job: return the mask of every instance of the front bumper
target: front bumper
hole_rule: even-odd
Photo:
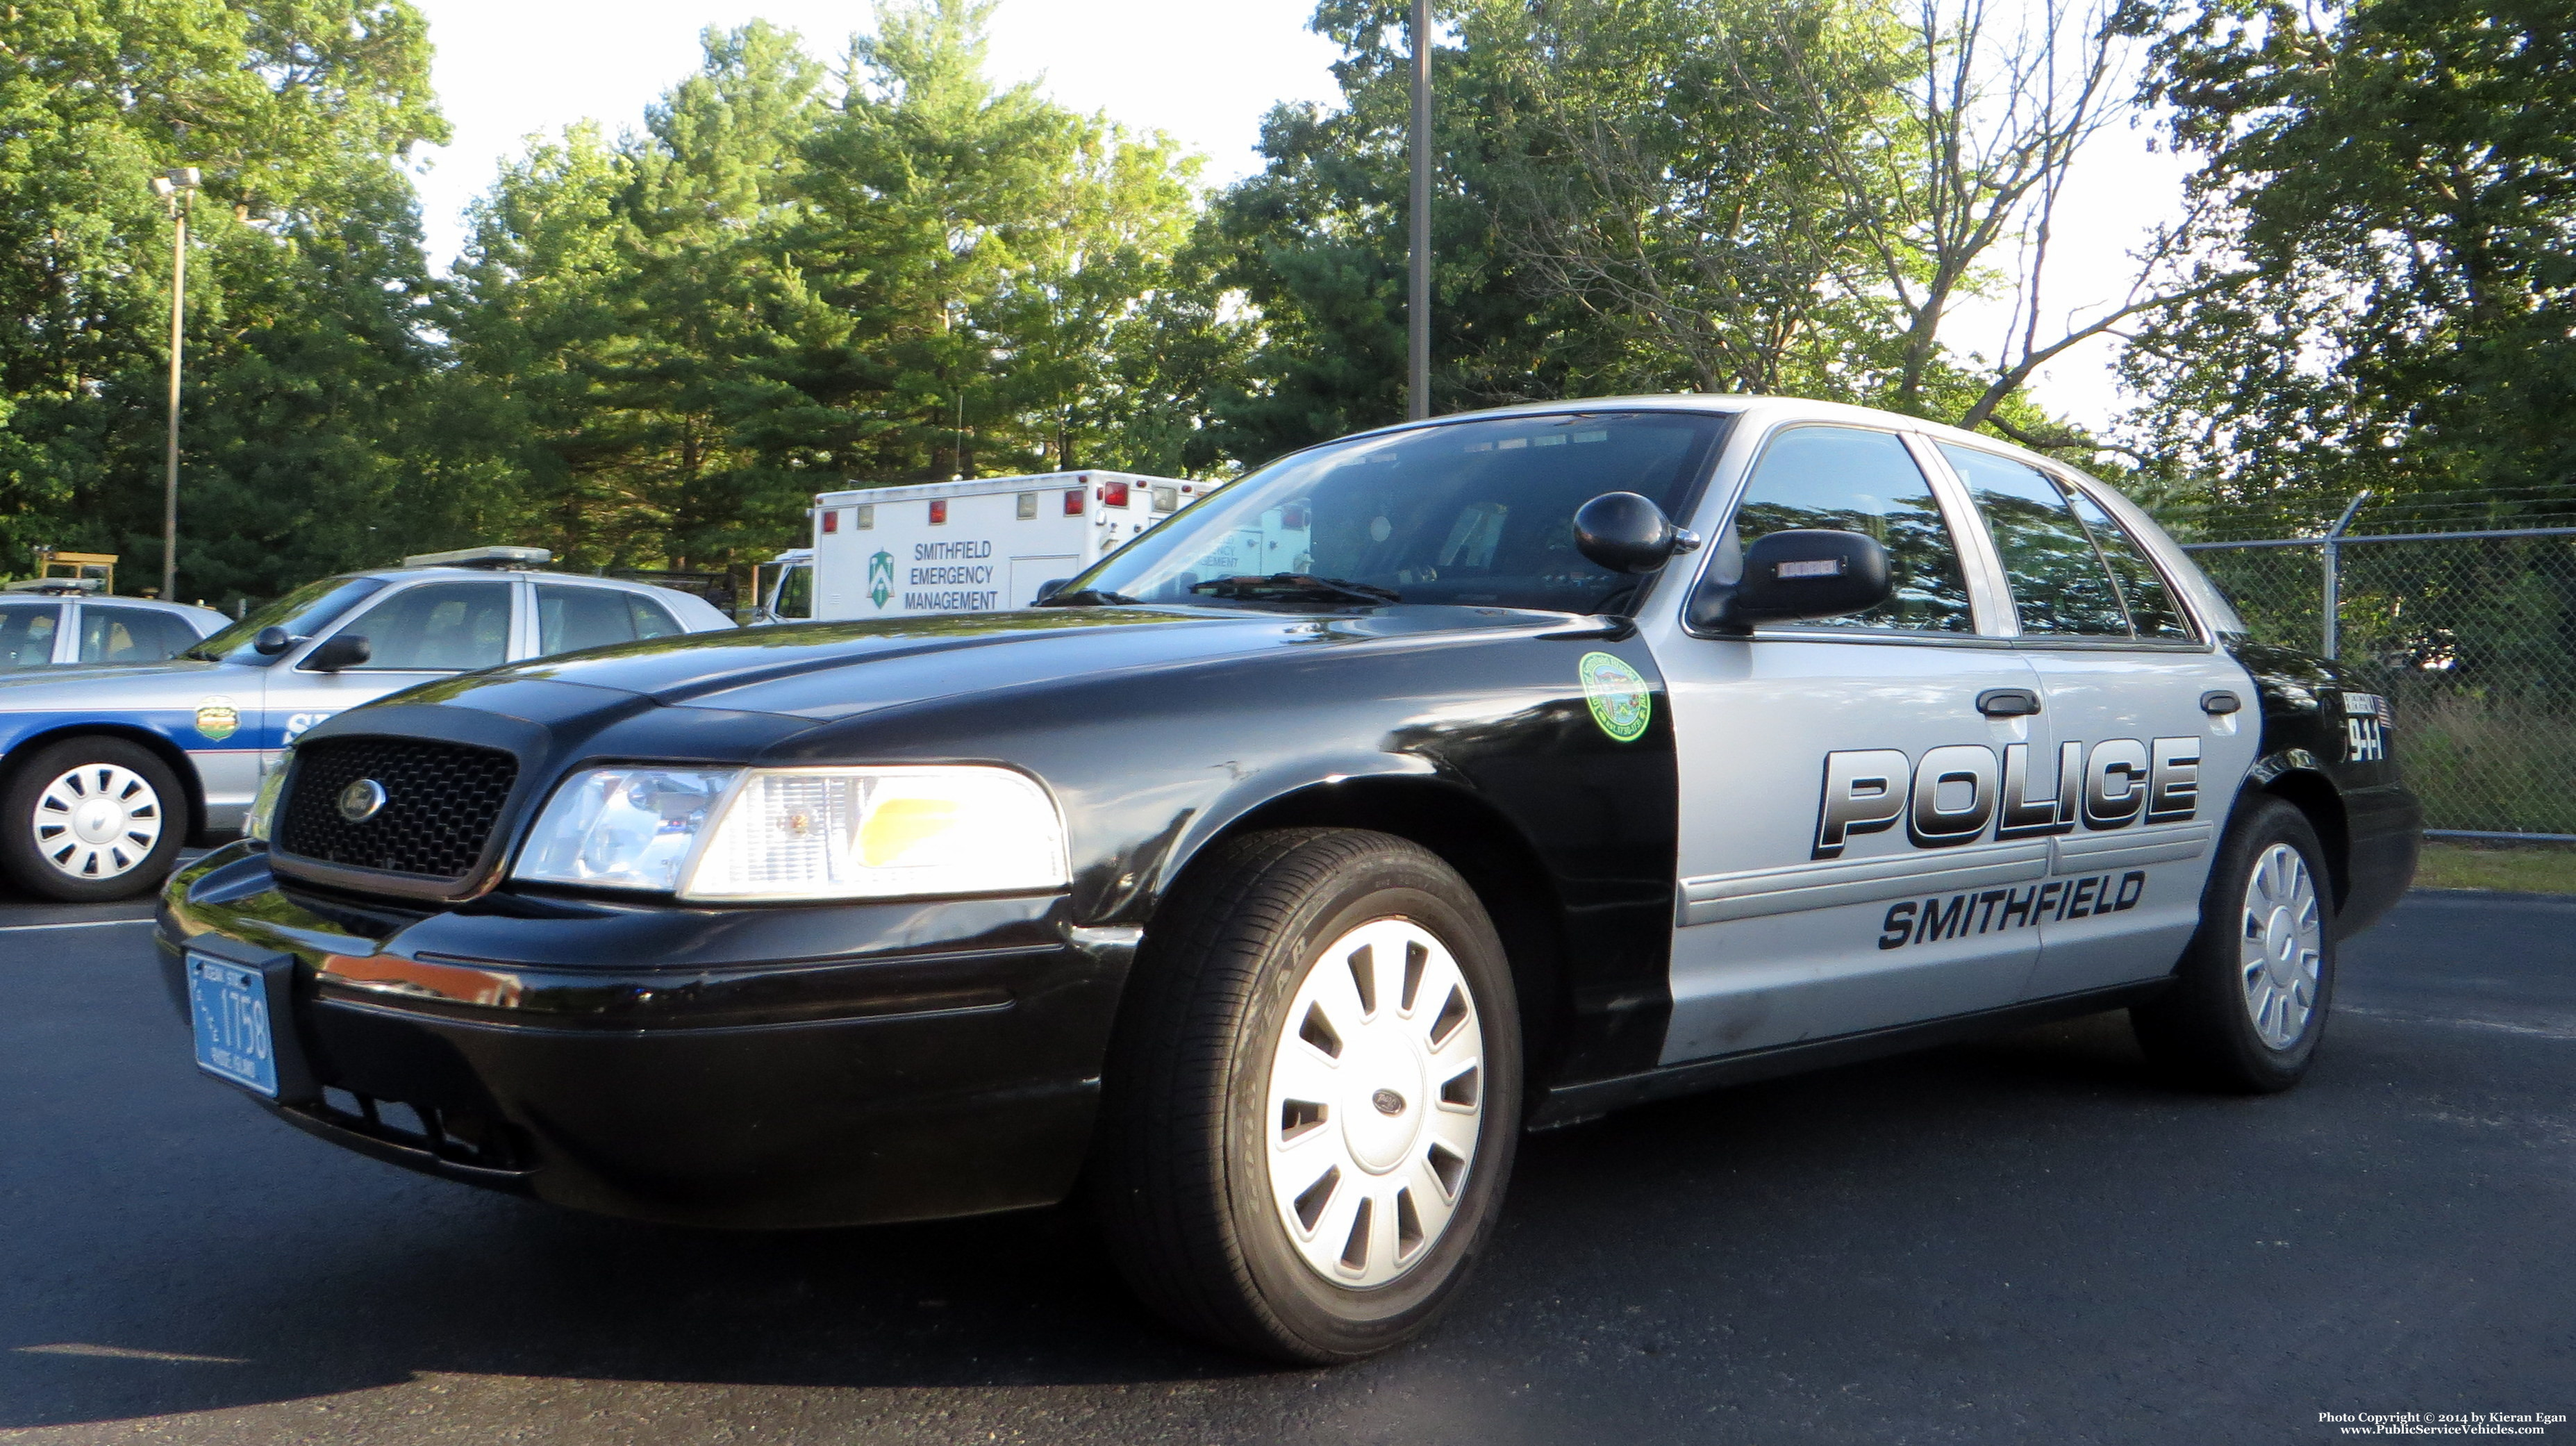
[[[434,913],[308,893],[274,879],[258,845],[233,844],[182,872],[165,892],[157,934],[167,979],[184,1012],[184,951],[193,948],[253,964],[291,961],[293,1019],[279,1022],[281,1053],[302,1056],[273,1111],[306,1131],[409,1169],[602,1213],[687,1224],[758,1228],[839,1225],[972,1214],[1050,1203],[1069,1191],[1087,1149],[1103,1056],[1137,931],[1073,927],[1062,896],[714,910],[495,895]]]

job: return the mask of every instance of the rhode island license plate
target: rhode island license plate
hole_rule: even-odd
[[[265,979],[259,970],[192,953],[186,963],[196,1063],[204,1071],[273,1099],[279,1088],[272,1029],[272,1012]]]

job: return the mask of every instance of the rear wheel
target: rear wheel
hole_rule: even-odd
[[[2149,1056],[2198,1085],[2238,1092],[2277,1092],[2296,1084],[2310,1066],[2324,1027],[2335,978],[2335,940],[2321,847],[2304,814],[2280,799],[2258,797],[2247,800],[2223,841],[2203,897],[2201,926],[2186,950],[2172,989],[2131,1011],[2136,1033]]]
[[[12,770],[0,798],[0,867],[17,886],[43,897],[68,902],[101,902],[149,892],[167,877],[184,840],[186,805],[179,783],[168,766],[145,748],[122,739],[96,737],[65,740],[42,748]]]
[[[1149,931],[1106,1074],[1094,1195],[1111,1249],[1140,1298],[1184,1329],[1259,1356],[1299,1363],[1347,1362],[1388,1348],[1426,1329],[1461,1284],[1497,1217],[1519,1130],[1519,1020],[1502,946],[1473,891],[1435,855],[1405,840],[1352,830],[1286,830],[1236,839],[1196,872]]]

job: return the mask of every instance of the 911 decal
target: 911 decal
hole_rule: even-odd
[[[2386,758],[2384,731],[2393,719],[2389,700],[2380,695],[2356,692],[2342,692],[2339,699],[2345,716],[2346,760],[2350,762],[2379,762]]]
[[[2000,753],[1983,743],[1935,747],[1915,760],[1899,749],[1837,750],[1825,756],[1823,788],[1812,858],[1839,858],[1852,836],[1888,830],[1901,821],[1913,846],[1929,848],[1967,844],[1988,836],[2009,840],[2093,830],[2189,820],[2196,814],[2201,746],[2197,738],[2177,737],[2061,743],[2051,768],[2024,743],[2007,744]]]
[[[2051,922],[2061,922],[2129,910],[2139,904],[2148,882],[2145,871],[2133,870],[2117,876],[2101,875],[2069,880],[2050,880],[2027,887],[1966,892],[1893,904],[1885,914],[1877,946],[1881,951]]]

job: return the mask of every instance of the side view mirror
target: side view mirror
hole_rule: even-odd
[[[368,662],[372,654],[371,642],[366,636],[343,633],[334,636],[315,649],[306,659],[306,666],[321,672],[335,672]]]
[[[1689,619],[1698,628],[1742,633],[1759,624],[1815,620],[1861,613],[1886,602],[1894,593],[1889,564],[1883,545],[1861,533],[1819,529],[1791,529],[1767,534],[1746,547],[1740,580],[1732,583],[1709,582],[1693,600]]]
[[[1044,602],[1064,588],[1072,579],[1067,577],[1047,580],[1041,583],[1034,594],[1033,603]]]
[[[1698,535],[1674,525],[1653,501],[1635,492],[1604,493],[1583,504],[1574,514],[1572,525],[1578,550],[1588,559],[1614,573],[1648,574],[1663,566],[1676,553],[1693,550],[1701,544]]]
[[[253,647],[256,652],[264,656],[273,657],[283,654],[293,646],[295,638],[282,627],[273,625],[264,628],[255,635]]]

